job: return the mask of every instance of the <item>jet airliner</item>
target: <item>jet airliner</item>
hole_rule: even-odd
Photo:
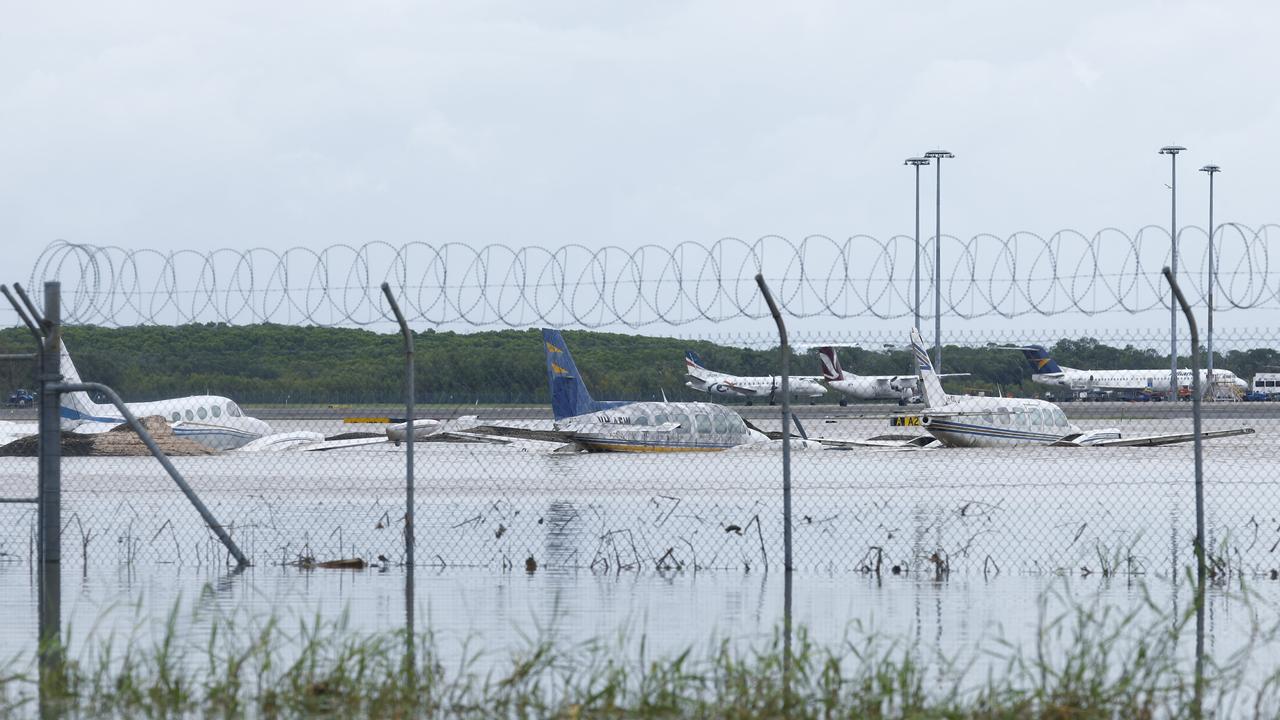
[[[1169,370],[1153,369],[1084,370],[1061,366],[1052,358],[1044,347],[1039,345],[1030,345],[1019,348],[1031,366],[1033,382],[1067,388],[1074,392],[1105,392],[1112,391],[1166,394],[1170,391],[1170,374]],[[1247,383],[1228,370],[1214,369],[1213,376],[1215,390],[1239,394],[1247,390]],[[1192,387],[1192,370],[1178,369],[1177,374],[1179,389]],[[1200,371],[1201,387],[1209,388],[1209,380],[1206,369]]]

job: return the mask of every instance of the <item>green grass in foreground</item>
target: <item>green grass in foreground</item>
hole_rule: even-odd
[[[299,622],[294,628],[274,619],[240,625],[225,619],[210,623],[207,637],[184,639],[176,608],[157,637],[116,644],[114,638],[80,643],[90,650],[67,662],[61,677],[38,679],[34,659],[17,659],[0,672],[0,717],[37,716],[41,681],[50,708],[65,717],[450,717],[585,718],[589,717],[810,718],[1175,718],[1194,716],[1193,615],[1170,616],[1148,597],[1144,605],[1124,614],[1102,605],[1076,606],[1043,622],[1034,648],[1022,649],[1000,644],[974,652],[971,658],[924,658],[910,645],[859,632],[835,647],[817,647],[802,628],[796,634],[788,671],[781,633],[760,648],[743,650],[725,641],[699,657],[691,649],[672,657],[647,659],[643,643],[629,653],[597,643],[562,647],[532,640],[524,650],[497,661],[464,650],[462,659],[447,667],[430,632],[414,638],[411,656],[403,633],[355,634],[343,620]],[[1249,647],[1264,649],[1259,658],[1244,651],[1205,669],[1204,714],[1219,717],[1274,717],[1280,700],[1274,667],[1257,667],[1277,632],[1260,630],[1255,618]]]

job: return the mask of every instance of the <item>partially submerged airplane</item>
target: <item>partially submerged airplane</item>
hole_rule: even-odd
[[[1071,423],[1060,407],[1050,402],[1032,398],[1008,398],[961,395],[951,396],[944,392],[917,330],[913,328],[911,334],[913,354],[917,363],[924,408],[920,413],[920,424],[929,435],[905,440],[868,440],[864,441],[820,440],[824,444],[837,447],[923,447],[937,445],[948,447],[1006,447],[1032,444],[1077,447],[1157,446],[1193,441],[1195,433],[1187,433],[1126,437],[1116,427],[1085,431]],[[1200,433],[1204,439],[1253,434],[1254,428],[1244,428]]]
[[[835,347],[825,346],[818,349],[824,378],[829,386],[839,392],[857,399],[869,400],[878,399],[897,399],[899,406],[919,400],[918,378],[915,374],[893,375],[858,375],[844,371],[841,367]],[[967,376],[969,373],[949,373],[939,377],[952,377]],[[842,399],[840,405],[847,406],[847,400]]]
[[[739,376],[708,370],[703,364],[696,352],[689,350],[685,352],[686,368],[686,387],[710,394],[745,398],[750,405],[753,399],[767,398],[770,404],[774,402],[776,394],[780,389],[781,378],[777,376]],[[814,398],[825,395],[826,389],[821,383],[821,378],[814,376],[791,376],[789,380],[789,388],[792,395]]]
[[[714,403],[601,401],[593,399],[585,385],[560,332],[543,328],[542,332],[555,429],[565,434],[565,440],[592,451],[654,452],[669,451],[714,451],[765,440],[764,435],[747,427],[742,418],[731,409]]]
[[[125,403],[135,417],[160,416],[171,424],[175,436],[188,439],[215,450],[233,449],[269,434],[271,430],[268,424],[256,418],[246,416],[235,402],[223,396],[200,395],[149,402]],[[114,405],[94,403],[85,391],[62,394],[60,412],[62,430],[83,434],[104,433],[126,421]],[[64,344],[61,351],[60,369],[65,382],[77,383],[82,381]]]
[[[1161,369],[1080,370],[1059,365],[1042,345],[1029,345],[1017,348],[1023,353],[1031,368],[1033,381],[1042,384],[1066,388],[1075,393],[1097,393],[1114,392],[1143,393],[1166,395],[1170,389],[1170,371]],[[1215,369],[1213,373],[1213,385],[1215,390],[1238,394],[1247,390],[1247,383],[1228,370]],[[1178,369],[1177,374],[1179,390],[1191,388],[1193,383],[1192,370]],[[1209,388],[1209,376],[1203,368],[1200,372],[1201,387]]]

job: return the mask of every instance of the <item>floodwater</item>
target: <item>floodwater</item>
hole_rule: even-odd
[[[1047,619],[1081,602],[1176,615],[1191,601],[1180,581],[1190,563],[1194,521],[1191,445],[1156,448],[1033,448],[900,451],[798,449],[793,453],[794,559],[793,620],[822,645],[871,632],[902,640],[923,655],[960,655],[1000,639],[1028,648]],[[553,454],[545,444],[473,445],[422,443],[416,449],[416,621],[457,657],[466,643],[498,656],[540,638],[571,644],[601,639],[635,652],[642,638],[649,657],[718,642],[768,643],[784,617],[781,464],[777,443],[713,454]],[[175,606],[193,634],[219,617],[345,618],[354,630],[393,630],[405,626],[403,549],[404,449],[385,444],[354,450],[178,458],[174,462],[255,565],[240,573],[228,568],[228,555],[152,459],[143,458],[66,458],[63,462],[63,617],[73,639],[155,631]],[[1222,589],[1210,596],[1210,646],[1227,652],[1250,641],[1259,606],[1269,613],[1280,583],[1270,579],[1280,541],[1280,454],[1266,432],[1205,443],[1208,544],[1222,576],[1251,583],[1256,604],[1241,604]],[[31,655],[36,633],[31,506],[0,504],[0,658]],[[34,459],[0,459],[0,497],[34,496]],[[862,438],[886,431],[879,422],[814,418],[806,425],[811,434]],[[1100,420],[1089,426],[1119,425],[1127,434],[1186,431],[1181,421]],[[300,570],[296,563],[359,557],[375,565],[362,571]],[[278,430],[350,431],[335,421],[271,421]],[[1213,418],[1207,429],[1239,427],[1239,419]]]

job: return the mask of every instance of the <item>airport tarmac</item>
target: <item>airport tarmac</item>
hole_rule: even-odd
[[[1191,418],[1192,403],[1136,402],[1072,402],[1060,404],[1067,415],[1074,420],[1104,419],[1125,420]],[[336,405],[328,407],[308,406],[246,406],[246,412],[262,419],[337,419],[351,417],[403,417],[403,405]],[[472,414],[491,420],[545,420],[551,418],[550,406],[437,405],[417,405],[416,413],[418,417],[444,420]],[[920,414],[924,407],[920,405],[899,406],[894,403],[840,405],[833,404],[792,404],[792,412],[802,420],[876,417],[897,414]],[[1231,403],[1202,403],[1204,418],[1280,419],[1280,403]],[[781,405],[730,405],[748,420],[765,419],[777,416],[781,410]]]

